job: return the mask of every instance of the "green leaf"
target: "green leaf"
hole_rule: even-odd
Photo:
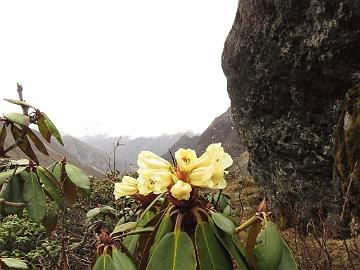
[[[52,135],[45,122],[46,117],[42,115],[37,119],[37,123],[38,127],[40,133],[46,141],[50,143],[50,140]]]
[[[0,259],[7,267],[15,269],[29,269],[24,261],[16,258],[0,258]]]
[[[39,177],[41,181],[44,185],[44,189],[47,191],[51,198],[58,205],[60,209],[65,209],[65,201],[58,187],[54,181],[55,176],[52,175],[51,172],[40,166],[37,167],[37,172]]]
[[[9,201],[19,203],[19,202],[23,202],[23,182],[20,176],[19,175],[15,175],[10,182],[8,188],[9,186],[9,192],[8,196],[6,200]],[[7,213],[10,214],[17,214],[19,217],[22,213],[24,208],[8,207],[10,206],[6,207],[5,208]]]
[[[112,257],[114,265],[114,269],[117,270],[135,270],[137,269],[136,265],[132,259],[130,258],[125,254],[120,251],[115,247],[113,247],[112,252]]]
[[[227,217],[231,215],[231,209],[230,205],[227,205],[222,212],[223,214],[223,215]]]
[[[46,211],[46,200],[44,192],[40,185],[36,175],[34,172],[30,172],[24,184],[24,191],[23,195],[24,201],[26,204],[26,208],[31,219],[35,222],[39,222],[44,218]]]
[[[257,268],[255,269],[262,270],[272,270],[277,269],[280,264],[282,257],[282,252],[283,248],[282,241],[281,237],[277,230],[275,225],[270,222],[266,222],[264,229],[260,233],[257,238],[257,245],[254,250],[254,253],[257,260]]]
[[[11,113],[6,113],[5,112],[4,117],[11,122],[15,123],[20,125],[27,126],[30,124],[30,120],[29,116],[19,113],[13,112]]]
[[[141,222],[142,224],[142,219],[146,218],[146,217],[147,214],[150,210],[161,197],[162,197],[164,193],[162,193],[158,195],[146,208],[141,214],[138,220],[137,221],[137,225],[138,227]]]
[[[153,244],[149,251],[150,255],[150,258],[157,246],[160,241],[164,236],[172,231],[173,224],[169,214],[166,214],[162,219],[155,236]]]
[[[115,227],[113,231],[113,233],[118,233],[128,231],[132,229],[136,228],[137,224],[137,222],[129,222],[127,223],[121,224]]]
[[[245,254],[243,245],[240,245],[240,243],[235,244],[233,239],[234,235],[231,235],[221,230],[217,227],[212,219],[209,219],[209,223],[212,229],[217,237],[229,253],[234,260],[238,267],[242,270],[250,270],[250,268],[247,263],[245,258]],[[242,248],[238,248],[238,246],[240,247]]]
[[[11,131],[15,141],[17,145],[29,158],[33,160],[37,163],[39,163],[35,153],[34,152],[28,139],[25,135],[25,133],[17,127],[15,125],[11,125]]]
[[[142,227],[146,225],[151,219],[155,217],[155,214],[151,211],[147,211],[143,216],[141,220],[138,224],[138,226],[141,226]]]
[[[63,144],[61,136],[58,130],[51,120],[48,117],[45,113],[42,113],[44,118],[43,120],[46,126],[50,132],[62,146]]]
[[[233,270],[232,261],[228,253],[221,243],[217,238],[210,226],[208,222],[197,223],[195,234],[195,240],[197,251],[200,270],[227,270],[225,269]]]
[[[20,173],[26,169],[26,167],[16,167],[16,168],[1,172],[0,175],[0,185],[4,183],[8,177],[10,177],[14,175],[16,175]]]
[[[280,263],[280,264],[277,270],[297,270],[298,268],[298,267],[294,258],[291,252],[291,251],[285,241],[282,238],[282,257]]]
[[[31,108],[35,108],[33,106],[22,100],[10,99],[4,99],[4,100],[13,104],[27,107]]]
[[[110,255],[106,254],[102,254],[97,260],[96,263],[92,269],[93,270],[115,270],[115,268],[113,262],[113,261]]]
[[[37,136],[33,131],[32,129],[28,128],[26,129],[26,133],[28,137],[34,144],[39,151],[43,154],[49,156],[48,152],[45,145],[44,144]]]
[[[230,233],[228,234],[233,234],[236,228],[236,227],[232,221],[231,220],[220,213],[215,212],[211,212],[212,219],[213,219],[215,223],[219,228],[225,232]]]
[[[146,269],[149,270],[169,269],[174,270],[195,270],[197,265],[194,247],[190,237],[184,232],[179,231],[175,231],[167,234],[159,243],[155,249],[153,254]]]
[[[80,188],[85,189],[90,189],[90,181],[88,177],[78,168],[77,167],[67,163],[66,165],[65,163],[65,169],[67,174],[69,178],[74,184]]]
[[[140,234],[135,234],[137,235],[130,235],[124,238],[123,242],[125,246],[126,246],[130,253],[134,255],[135,253],[138,240],[139,240]]]

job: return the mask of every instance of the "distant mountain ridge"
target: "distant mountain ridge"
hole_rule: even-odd
[[[191,132],[180,132],[180,133],[168,135],[166,134],[160,136],[148,137],[140,137],[132,139],[128,137],[120,137],[120,143],[122,145],[117,148],[116,153],[116,165],[118,170],[123,171],[129,171],[133,170],[137,168],[137,158],[140,151],[151,151],[159,155],[161,155],[168,151],[182,136],[187,136],[191,137],[195,135]],[[113,150],[113,144],[116,144],[119,138],[119,137],[107,137],[103,135],[95,135],[93,136],[88,136],[80,137],[79,139],[84,142],[90,145],[107,154],[108,158],[110,158],[110,162],[113,162],[112,154]]]
[[[209,144],[221,142],[224,149],[227,152],[234,158],[238,157],[241,154],[246,150],[242,140],[234,127],[234,123],[231,112],[230,107],[226,112],[217,117],[201,135],[197,136],[190,137],[185,135],[180,138],[170,149],[171,153],[175,153],[179,148],[189,148],[193,149],[197,152],[198,156],[202,154],[206,149]],[[161,156],[170,161],[171,159],[170,153],[166,152]]]

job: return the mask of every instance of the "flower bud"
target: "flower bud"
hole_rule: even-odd
[[[172,187],[170,191],[173,197],[174,197],[178,200],[189,200],[192,189],[191,185],[180,180],[178,180]]]
[[[138,192],[138,183],[137,179],[134,178],[129,176],[125,176],[121,179],[123,180],[119,183],[115,183],[115,187],[114,191],[115,199],[117,199],[123,196],[127,196],[135,194]]]

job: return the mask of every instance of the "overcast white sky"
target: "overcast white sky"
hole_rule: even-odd
[[[16,98],[16,82],[23,83],[25,99],[47,113],[61,131],[75,136],[104,133],[115,135],[148,136],[190,130],[197,132],[203,131],[215,117],[224,112],[230,104],[226,89],[226,80],[221,68],[221,55],[225,39],[230,29],[236,13],[237,0],[132,0],[102,1],[82,0],[44,1],[28,0],[20,1],[0,1],[0,98]],[[0,113],[18,109],[13,105],[9,106],[0,100]]]

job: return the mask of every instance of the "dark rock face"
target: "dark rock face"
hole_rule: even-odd
[[[344,100],[346,92],[360,81],[360,1],[322,0],[240,0],[234,24],[226,40],[222,60],[223,69],[228,81],[228,92],[232,102],[232,110],[238,131],[242,133],[248,147],[251,159],[250,169],[255,179],[263,188],[272,203],[272,207],[281,212],[284,217],[291,219],[292,211],[298,212],[302,223],[306,224],[311,217],[317,216],[320,212],[325,215],[339,210],[328,206],[341,204],[341,189],[333,177],[333,159],[335,129],[341,115],[340,103]]]

